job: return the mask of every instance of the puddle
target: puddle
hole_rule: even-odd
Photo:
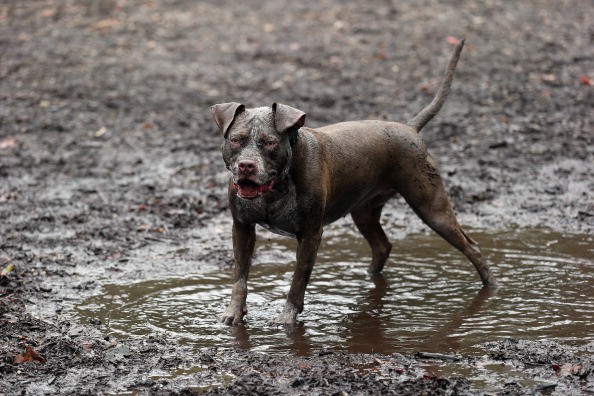
[[[416,234],[395,242],[392,257],[381,276],[373,277],[366,273],[369,251],[365,242],[358,236],[331,234],[322,244],[306,295],[306,306],[297,326],[291,330],[267,325],[268,321],[280,313],[289,288],[294,262],[295,241],[267,234],[257,248],[250,276],[246,326],[226,327],[216,320],[229,302],[232,271],[169,277],[131,284],[104,285],[103,294],[88,299],[76,310],[83,322],[99,318],[114,337],[130,337],[156,333],[197,349],[215,346],[248,349],[272,353],[289,352],[299,355],[307,355],[325,349],[367,353],[415,353],[419,351],[476,356],[478,365],[472,367],[459,363],[442,364],[430,360],[423,366],[427,372],[439,375],[463,375],[484,391],[497,391],[509,377],[528,387],[535,382],[532,378],[516,373],[514,367],[489,360],[477,345],[509,337],[530,340],[547,339],[567,343],[585,344],[594,341],[594,311],[591,306],[594,289],[594,237],[585,235],[565,235],[554,232],[521,230],[502,233],[471,232],[481,245],[503,287],[496,291],[483,290],[473,266],[460,254],[434,234]]]
[[[470,353],[477,344],[509,337],[534,340],[543,338],[567,342],[587,343],[594,340],[594,311],[588,302],[594,294],[594,243],[592,237],[583,235],[564,235],[552,232],[524,230],[493,234],[473,232],[489,259],[503,287],[495,292],[481,290],[478,275],[465,258],[439,238],[431,234],[417,234],[396,242],[391,259],[380,278],[366,274],[368,247],[362,239],[349,236],[331,236],[324,242],[306,294],[306,307],[298,325],[292,330],[268,326],[267,322],[281,311],[291,281],[295,243],[289,239],[273,237],[258,246],[251,273],[246,327],[227,328],[216,321],[228,302],[231,288],[231,271],[158,279],[126,285],[116,284],[103,286],[104,294],[87,299],[77,310],[83,322],[99,318],[112,336],[123,337],[156,333],[177,339],[181,343],[197,348],[217,346],[269,351],[291,351],[302,356],[327,347],[351,352],[412,353],[419,351],[446,353]]]

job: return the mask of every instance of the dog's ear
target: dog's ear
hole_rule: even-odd
[[[274,120],[275,126],[278,132],[284,132],[290,129],[298,129],[304,125],[305,121],[306,114],[302,111],[284,104],[274,103],[272,106],[274,116]]]
[[[217,104],[211,107],[213,118],[215,122],[225,137],[226,137],[229,128],[238,114],[245,110],[245,106],[242,104],[234,102],[229,103]]]

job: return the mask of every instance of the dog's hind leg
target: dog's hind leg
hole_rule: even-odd
[[[484,286],[497,287],[498,283],[482,255],[478,244],[464,233],[457,220],[453,209],[444,187],[442,180],[433,164],[433,160],[428,156],[428,162],[431,172],[426,174],[416,183],[410,183],[405,191],[401,191],[402,195],[418,216],[430,227],[449,243],[460,251],[472,262],[478,273]]]
[[[381,212],[383,208],[383,204],[369,209],[359,209],[351,213],[354,223],[370,245],[372,252],[372,260],[368,270],[371,273],[375,274],[381,272],[386,262],[392,248],[392,244],[389,241],[380,223]]]

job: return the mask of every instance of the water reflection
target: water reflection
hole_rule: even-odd
[[[391,311],[390,302],[385,297],[391,293],[391,288],[385,277],[380,274],[374,274],[369,277],[375,287],[369,288],[364,298],[364,304],[359,305],[359,311],[344,316],[340,330],[339,338],[345,341],[341,344],[345,350],[352,353],[379,353],[388,354],[401,351],[402,346],[397,337],[393,337],[392,331],[386,331],[390,324],[390,317],[394,316]],[[488,307],[488,300],[497,294],[499,289],[481,288],[465,309],[453,315],[450,320],[427,335],[427,339],[419,339],[415,346],[419,350],[440,353],[459,350],[463,347],[464,339],[466,335],[460,332],[460,328],[463,323],[481,315]],[[313,342],[308,335],[308,327],[315,328],[317,324],[309,324],[301,319],[295,326],[271,326],[276,330],[285,334],[287,343],[280,346],[270,346],[274,350],[289,350],[297,355],[304,356],[321,351],[326,347],[336,347],[336,345]],[[255,345],[250,340],[250,330],[248,326],[242,325],[231,328],[231,333],[235,340],[235,346],[244,349],[252,349]],[[261,333],[261,329],[253,328],[255,334]]]
[[[393,313],[386,309],[386,296],[392,289],[382,274],[375,274],[370,277],[374,287],[369,289],[363,299],[363,303],[359,305],[359,311],[349,315],[343,322],[345,326],[342,331],[341,337],[346,341],[346,347],[349,352],[369,352],[370,347],[375,352],[384,353],[388,349],[393,349],[392,341],[386,333],[385,328],[389,323],[386,319],[390,317]]]
[[[462,311],[452,316],[449,321],[435,331],[426,343],[421,343],[419,349],[430,352],[442,352],[456,351],[462,349],[465,337],[468,335],[460,330],[464,323],[471,322],[476,318],[482,317],[489,309],[489,300],[496,295],[500,289],[488,288],[481,288],[476,294],[467,307]]]
[[[230,331],[235,340],[235,346],[241,349],[249,350],[252,349],[253,345],[250,339],[249,331],[244,324],[239,324],[241,325],[234,326],[230,328]]]
[[[321,251],[306,294],[306,305],[297,325],[292,327],[271,326],[267,323],[281,311],[290,282],[294,252],[292,242],[279,239],[259,250],[250,278],[249,311],[245,325],[228,328],[216,320],[228,302],[231,286],[230,273],[203,274],[181,278],[165,278],[128,285],[106,285],[104,294],[85,301],[78,311],[83,321],[93,318],[100,318],[112,335],[124,337],[154,333],[160,333],[196,347],[223,346],[254,350],[285,351],[306,355],[328,348],[356,352],[412,352],[421,351],[444,353],[469,351],[482,342],[509,337],[584,342],[594,341],[594,312],[588,304],[594,294],[594,246],[593,237],[530,231],[502,234],[476,234],[502,283],[500,290],[483,289],[471,264],[437,237],[430,235],[414,235],[400,242],[382,275],[371,276],[365,272],[368,252],[365,243],[346,236],[333,237]]]

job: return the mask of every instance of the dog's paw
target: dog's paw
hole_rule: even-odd
[[[224,314],[219,317],[219,321],[224,324],[228,326],[241,324],[243,319],[244,314],[243,310],[239,309],[235,309],[231,306],[227,308]]]
[[[282,313],[275,319],[270,324],[283,325],[294,325],[296,322],[296,318],[299,312],[299,310],[291,304],[287,303],[284,308]]]
[[[494,289],[498,289],[500,286],[499,282],[496,280],[495,276],[491,274],[487,279],[483,281],[483,287],[488,288]]]

